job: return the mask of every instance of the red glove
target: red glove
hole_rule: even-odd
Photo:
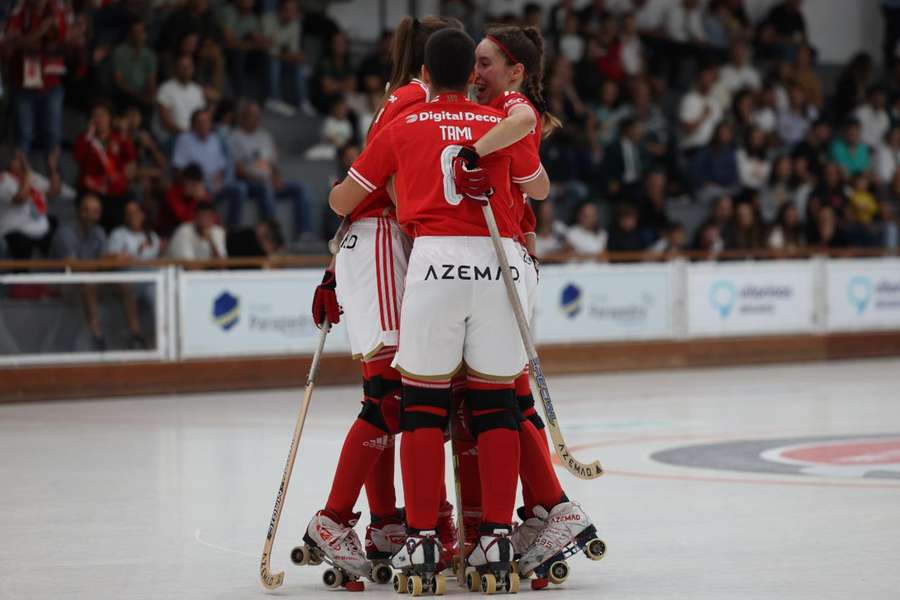
[[[329,269],[325,271],[321,284],[315,289],[312,307],[312,317],[317,326],[320,328],[326,319],[333,325],[339,323],[341,311],[336,296],[336,280],[334,270]]]
[[[483,169],[477,166],[479,156],[472,147],[467,146],[460,149],[459,153],[453,158],[452,163],[456,191],[461,194],[463,198],[483,204],[487,204],[493,192],[487,172]]]

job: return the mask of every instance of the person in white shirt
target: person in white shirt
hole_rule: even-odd
[[[206,260],[227,257],[224,228],[216,224],[216,215],[213,205],[207,202],[202,202],[197,205],[194,221],[184,223],[177,228],[169,244],[168,251],[168,256],[173,259],[188,260]]]
[[[737,150],[737,160],[738,170],[741,186],[755,190],[759,190],[763,188],[770,178],[772,163],[768,155],[767,142],[767,136],[761,129],[751,128],[746,134],[746,142]]]
[[[730,106],[734,94],[739,90],[744,89],[759,90],[761,83],[760,74],[752,64],[750,58],[750,49],[744,41],[735,41],[731,47],[731,61],[719,68],[719,76],[715,88],[715,92],[722,106]]]
[[[283,72],[288,76],[296,104],[307,116],[314,116],[315,110],[308,101],[307,72],[308,68],[305,56],[301,48],[301,14],[296,0],[281,0],[277,11],[263,15],[262,22],[263,33],[271,43],[268,60],[268,97],[266,108],[290,117],[295,109],[283,101],[281,93],[281,80]]]
[[[0,172],[0,237],[6,244],[10,257],[14,259],[30,259],[35,249],[39,248],[46,254],[49,250],[51,232],[51,224],[47,216],[48,200],[57,197],[61,192],[61,179],[55,167],[55,160],[51,160],[51,175],[49,179],[31,171],[24,154],[18,151],[5,171]]]
[[[868,89],[866,103],[858,107],[853,113],[855,118],[859,121],[861,128],[861,138],[864,143],[874,149],[879,146],[890,128],[890,118],[886,108],[886,93],[882,88],[875,86]]]
[[[668,7],[663,20],[666,34],[673,41],[681,43],[703,43],[707,40],[703,20],[702,6],[699,0],[681,0]]]
[[[202,87],[193,81],[194,70],[193,59],[189,56],[180,56],[177,61],[175,67],[175,77],[164,82],[158,89],[156,98],[158,113],[158,133],[162,138],[167,140],[187,131],[190,127],[191,118],[195,111],[203,108],[206,104],[206,98]]]
[[[598,208],[594,203],[585,202],[577,210],[575,224],[566,232],[566,241],[572,248],[578,257],[583,260],[601,260],[606,249],[608,238],[607,232],[600,226]]]
[[[680,144],[682,150],[691,151],[706,145],[710,142],[716,127],[723,117],[723,108],[713,92],[713,87],[717,79],[717,70],[715,66],[707,64],[702,67],[695,80],[695,85],[682,99],[678,111],[682,134]]]
[[[635,77],[641,75],[644,71],[644,62],[643,47],[636,26],[636,19],[633,13],[627,13],[622,17],[621,26],[621,30],[619,35],[621,46],[621,60],[623,68],[626,74],[631,77]]]
[[[900,126],[894,126],[885,136],[884,141],[878,146],[875,159],[875,173],[878,183],[884,186],[890,185],[894,178],[900,164]]]

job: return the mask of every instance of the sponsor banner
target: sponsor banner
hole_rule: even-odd
[[[879,259],[857,260],[832,260],[827,263],[827,325],[829,330],[886,329],[900,329],[900,259]]]
[[[814,328],[813,265],[812,261],[782,261],[774,262],[731,264],[697,264],[687,266],[687,327],[689,336],[746,335],[812,332]]]
[[[673,334],[671,309],[673,305],[671,291],[672,272],[670,266],[664,265],[570,265],[546,266],[541,269],[534,328],[538,343],[553,343],[672,338]]]
[[[278,270],[253,272],[182,273],[180,277],[180,330],[181,356],[186,358],[280,354],[310,354],[315,351],[319,333],[310,316],[310,309],[313,293],[321,278],[321,272],[316,270]],[[343,324],[338,324],[329,335],[325,347],[326,353],[349,353],[349,344]]]

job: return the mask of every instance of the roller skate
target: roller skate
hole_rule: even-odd
[[[406,538],[406,529],[402,510],[398,510],[395,515],[384,518],[378,518],[373,515],[371,523],[367,528],[365,539],[366,557],[371,562],[371,570],[369,577],[372,582],[379,584],[387,584],[391,582],[393,575],[390,558],[402,548]]]
[[[440,567],[439,563],[442,550],[441,543],[435,530],[420,531],[410,530],[403,547],[394,556],[391,561],[392,566],[400,572],[393,575],[393,587],[398,594],[407,593],[413,596],[420,596],[424,594],[443,595],[446,590],[446,578],[440,572]]]
[[[363,591],[365,585],[359,578],[370,575],[372,569],[362,550],[361,544],[353,527],[357,521],[359,513],[354,514],[350,520],[342,522],[339,517],[330,511],[323,510],[318,512],[311,521],[303,538],[304,545],[295,547],[290,554],[293,564],[314,566],[325,563],[331,566],[323,573],[322,579],[324,584],[331,589],[344,588],[350,591]]]
[[[517,510],[517,514],[522,522],[514,525],[510,539],[512,543],[515,557],[518,560],[529,549],[545,526],[547,522],[537,514],[533,513],[531,517],[527,517],[524,505]],[[547,515],[541,507],[536,507],[541,509],[541,514]]]
[[[445,500],[439,509],[437,527],[437,535],[441,545],[441,551],[439,561],[439,566],[441,571],[451,569],[455,573],[459,554],[458,539],[456,522],[454,518],[454,506]]]
[[[535,507],[534,512],[537,517],[545,519],[546,525],[541,531],[529,549],[523,554],[518,563],[520,573],[524,576],[536,575],[531,584],[532,589],[543,589],[551,582],[558,585],[564,582],[570,572],[566,560],[581,551],[591,560],[600,560],[605,555],[606,549],[605,543],[597,537],[596,529],[579,505],[574,502],[565,502],[557,505],[548,513],[541,507]]]
[[[510,539],[511,527],[502,525],[482,524],[481,529],[481,534],[474,548],[468,557],[468,566],[466,570],[466,584],[469,591],[481,591],[485,594],[491,595],[499,591],[504,591],[511,594],[519,592],[519,576],[515,570],[513,562],[513,549]]]

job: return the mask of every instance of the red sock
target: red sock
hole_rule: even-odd
[[[336,469],[330,494],[325,507],[343,518],[347,518],[352,512],[361,489],[382,452],[379,442],[387,439],[388,435],[383,430],[361,419],[356,419],[347,434]]]
[[[444,477],[444,444],[443,431],[437,428],[423,428],[403,432],[401,442],[401,467],[406,508],[407,523],[409,527],[421,530],[432,530],[436,528]]]
[[[365,481],[365,488],[371,514],[380,517],[387,517],[396,514],[396,494],[394,484],[394,439],[391,435],[390,446],[385,449],[375,463]]]
[[[523,497],[528,513],[537,504],[549,509],[559,503],[563,492],[551,460],[545,437],[541,433],[531,422],[526,419],[520,425],[519,437],[521,450],[519,468],[523,484]]]
[[[479,468],[477,443],[473,441],[456,441],[454,450],[458,455],[462,510],[470,513],[481,511],[481,484]]]
[[[529,378],[529,368],[526,366],[522,373],[517,377],[514,383],[516,396],[526,396],[531,394],[531,390]]]
[[[511,429],[492,429],[479,434],[477,440],[478,464],[482,494],[482,520],[486,523],[511,525],[515,504],[518,475],[519,453],[519,433]],[[467,383],[470,391],[485,390],[510,390],[514,387],[512,383],[504,384],[491,383],[470,377]],[[473,400],[472,409],[473,416],[479,414],[477,401]],[[495,410],[486,410],[480,414],[495,412]],[[472,399],[474,394],[469,394]]]

